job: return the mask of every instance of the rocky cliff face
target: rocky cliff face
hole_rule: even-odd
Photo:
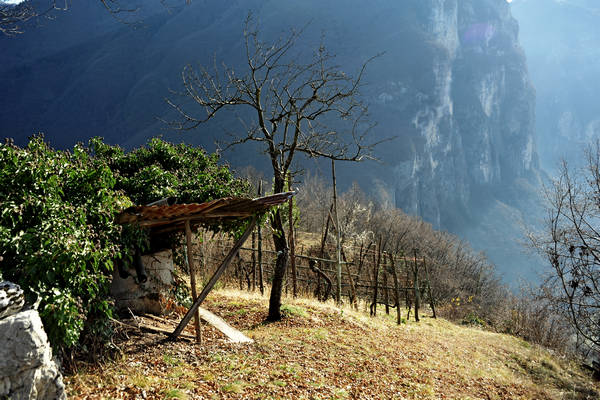
[[[534,175],[538,167],[534,131],[535,94],[529,80],[524,55],[518,44],[518,25],[511,15],[506,1],[484,1],[432,0],[423,2],[419,6],[424,14],[423,29],[426,39],[423,44],[431,47],[433,56],[423,70],[429,70],[433,84],[429,93],[417,93],[417,99],[425,99],[412,118],[416,133],[411,139],[413,151],[396,165],[396,202],[400,207],[430,219],[439,226],[454,228],[461,222],[452,219],[461,216],[460,210],[467,211],[491,189],[503,185],[509,185],[517,179]]]
[[[67,12],[45,26],[15,39],[0,39],[7,62],[0,66],[0,103],[0,125],[5,136],[17,136],[17,143],[41,129],[58,146],[67,146],[96,134],[130,147],[141,143],[149,136],[165,132],[154,116],[170,117],[162,99],[169,94],[168,89],[179,87],[180,70],[187,63],[211,64],[214,56],[230,65],[243,65],[241,37],[243,20],[251,8],[263,27],[264,35],[272,38],[310,21],[299,47],[315,48],[323,31],[327,47],[338,56],[337,61],[348,73],[355,73],[363,61],[380,52],[386,53],[369,65],[364,92],[371,104],[372,119],[378,123],[374,136],[397,138],[378,148],[382,165],[345,166],[338,174],[348,182],[356,179],[367,190],[376,178],[394,195],[396,205],[443,228],[478,239],[482,249],[499,240],[480,228],[484,219],[493,227],[498,207],[516,219],[520,219],[519,193],[535,179],[538,164],[534,134],[534,93],[529,80],[524,56],[518,41],[518,27],[505,0],[382,0],[375,2],[345,0],[288,2],[251,0],[222,2],[216,1],[195,1],[189,6],[171,9],[168,13],[155,8],[145,21],[142,30],[116,24],[112,28],[103,20],[111,17],[89,6],[74,10],[75,20]],[[225,129],[244,129],[231,121],[222,121],[195,134],[166,137],[209,146]],[[252,152],[239,151],[226,157],[235,165],[258,164],[263,157]],[[38,35],[54,38],[57,44],[45,39],[41,50]],[[86,34],[85,26],[95,27]]]

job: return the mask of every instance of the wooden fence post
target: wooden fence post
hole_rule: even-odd
[[[254,249],[251,253],[252,273],[252,291],[254,292],[256,289],[257,269],[256,271],[256,254],[254,251]],[[256,248],[256,233],[253,229],[252,234],[252,249]]]
[[[262,257],[262,228],[260,222],[257,227],[257,247],[258,251],[257,251],[259,279],[259,286],[261,294],[264,295],[264,283]],[[262,179],[259,181],[258,196],[261,197],[262,195]]]
[[[419,323],[420,294],[418,274],[418,266],[417,259],[418,249],[414,248],[416,249],[413,249],[414,255],[414,285],[415,307],[415,321]]]
[[[342,285],[341,278],[342,280],[341,253],[341,234],[340,230],[338,209],[337,202],[336,176],[335,173],[335,162],[332,158],[332,169],[333,191],[333,201],[335,213],[335,221],[337,237],[336,244],[336,257],[337,255],[336,276],[337,280],[336,285],[336,300],[339,306],[342,302],[341,296],[342,290]]]
[[[345,264],[348,277],[350,284],[351,293],[350,296],[350,302],[353,307],[357,310],[358,310],[358,302],[355,284],[353,279],[352,276],[349,264],[347,261],[347,258],[342,248],[342,258]],[[358,280],[360,280],[360,275],[358,275]],[[362,252],[362,248],[361,246],[361,250]]]

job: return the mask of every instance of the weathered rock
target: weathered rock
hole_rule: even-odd
[[[0,397],[5,396],[11,400],[32,399],[66,399],[62,377],[57,365],[52,358],[52,352],[38,312],[34,310],[28,310],[11,315],[0,320],[0,337],[2,341],[0,348]]]
[[[0,320],[8,316],[18,313],[23,308],[24,304],[24,296],[23,292],[19,286],[10,282],[4,281],[0,283]]]

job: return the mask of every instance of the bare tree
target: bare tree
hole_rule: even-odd
[[[250,110],[252,117],[244,121],[245,131],[241,136],[233,137],[226,145],[233,146],[250,142],[256,142],[263,146],[272,166],[275,192],[284,191],[286,178],[297,155],[302,154],[309,157],[323,157],[335,160],[359,161],[370,158],[374,143],[367,144],[366,137],[372,126],[367,121],[367,106],[360,100],[359,90],[367,62],[363,64],[356,77],[350,77],[333,64],[334,57],[321,44],[310,57],[297,51],[302,31],[294,31],[272,43],[262,42],[257,26],[250,15],[246,21],[244,30],[246,65],[242,74],[226,66],[209,69],[187,65],[182,72],[184,91],[180,94],[196,103],[194,107],[187,107],[167,98],[168,103],[178,111],[182,119],[169,124],[177,129],[192,129],[220,114],[224,109],[243,108]],[[271,221],[274,243],[278,256],[273,278],[268,320],[280,320],[281,291],[288,258],[288,249],[280,212],[276,211]],[[198,109],[205,111],[197,115]]]
[[[30,20],[39,16],[45,13],[38,11],[28,3],[25,2],[17,4],[9,4],[0,2],[0,32],[8,36],[12,36],[21,33],[23,24]],[[55,5],[53,1],[49,9],[49,10],[54,9]],[[45,11],[46,14],[49,11]]]
[[[577,170],[569,167],[566,162],[562,163],[558,177],[546,191],[549,204],[545,231],[543,235],[531,236],[534,245],[547,260],[552,268],[545,280],[542,289],[543,296],[553,305],[553,311],[566,318],[578,334],[597,350],[600,350],[600,142],[587,150],[587,166]]]
[[[44,18],[53,19],[54,15],[53,11],[65,11],[70,8],[71,0],[48,0],[33,7],[30,1],[23,1],[16,4],[5,3],[0,0],[0,32],[7,36],[13,36],[24,32],[24,25],[29,21]],[[127,4],[128,0],[97,0],[115,19],[122,23],[129,24],[137,24],[139,21],[136,13],[139,8],[131,4]],[[167,0],[159,0],[166,8],[170,7]],[[192,0],[185,0],[185,4],[189,4]]]

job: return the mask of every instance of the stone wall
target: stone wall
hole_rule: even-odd
[[[163,301],[168,295],[173,286],[174,282],[173,273],[174,269],[172,255],[172,251],[169,250],[142,256],[142,262],[146,270],[148,278],[146,282],[140,283],[136,277],[135,270],[129,271],[131,275],[124,279],[121,277],[117,271],[114,272],[111,292],[115,300],[115,304],[117,311],[122,312],[129,310],[137,314],[149,313],[157,315],[163,314],[165,305]]]

